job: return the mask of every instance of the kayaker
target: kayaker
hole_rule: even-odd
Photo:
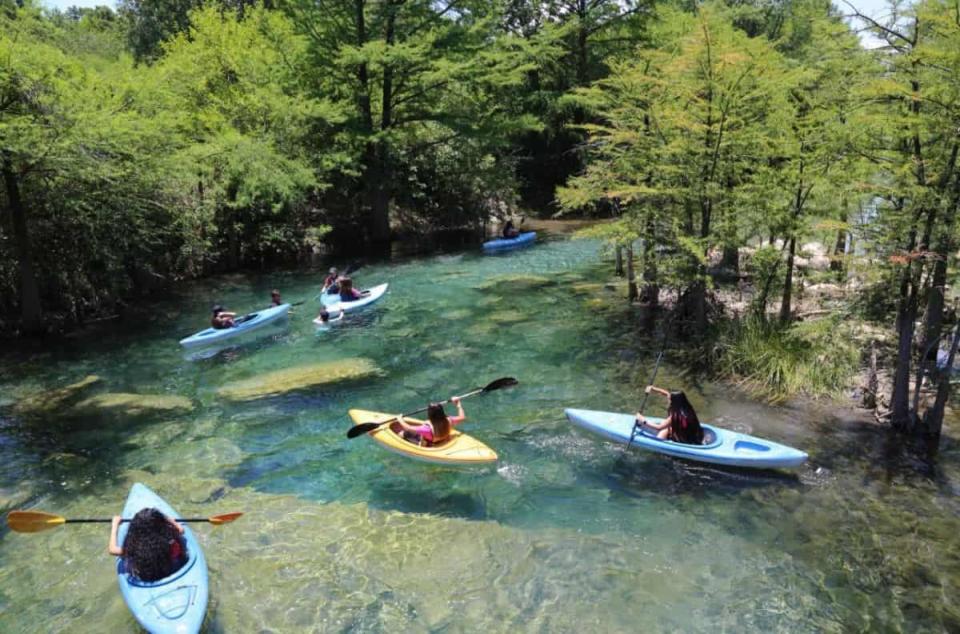
[[[338,282],[339,286],[339,292],[341,301],[348,302],[355,301],[363,296],[363,293],[353,287],[353,283],[350,277],[345,276],[340,278]]]
[[[397,423],[404,431],[414,435],[418,443],[423,446],[430,446],[442,443],[448,439],[453,426],[465,421],[465,413],[459,398],[455,396],[449,400],[456,405],[458,410],[456,416],[452,417],[447,416],[442,405],[438,403],[430,403],[427,412],[428,422],[418,425],[409,424],[401,420]],[[407,440],[415,441],[409,438]]]
[[[519,230],[515,228],[514,224],[512,220],[508,220],[504,227],[502,231],[502,237],[505,239],[512,239],[518,237],[520,234]]]
[[[315,322],[319,321],[321,325],[325,325],[339,321],[343,318],[345,312],[341,309],[338,315],[335,319],[331,319],[329,313],[326,308],[322,308],[319,313],[317,318],[314,320]]]
[[[108,552],[113,555],[123,558],[126,571],[142,581],[150,582],[165,578],[180,569],[186,562],[188,558],[182,525],[155,508],[143,508],[131,519],[123,545],[119,545],[117,541],[121,517],[113,516]]]
[[[651,423],[640,413],[635,414],[637,423],[657,431],[657,437],[662,440],[670,440],[681,443],[690,444],[703,444],[704,433],[696,413],[683,391],[669,391],[649,384],[644,391],[648,394],[654,392],[662,395],[668,399],[667,416],[661,423]]]
[[[212,308],[213,313],[211,321],[211,324],[214,329],[222,329],[231,328],[235,326],[234,320],[236,313],[224,311],[223,307],[219,305]]]
[[[280,292],[276,289],[271,291],[271,306],[275,307],[282,305],[282,301]]]
[[[327,293],[333,294],[339,292],[338,284],[337,283],[340,276],[336,267],[331,267],[328,274],[324,279],[321,295]]]

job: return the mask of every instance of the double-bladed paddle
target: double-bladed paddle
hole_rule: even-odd
[[[54,528],[64,524],[79,523],[111,523],[113,519],[90,519],[86,518],[76,519],[70,519],[57,515],[40,511],[28,511],[16,510],[10,512],[7,517],[7,524],[14,531],[22,533],[33,533],[40,532]],[[241,512],[234,512],[203,518],[177,518],[176,522],[208,522],[215,525],[230,523],[244,514]],[[120,522],[130,522],[130,518],[125,518]]]
[[[366,422],[358,424],[350,428],[347,433],[347,437],[351,439],[374,430],[386,424],[426,411],[430,407],[424,407],[409,413],[396,416],[380,422]],[[460,399],[479,394],[514,386],[518,384],[517,378],[509,377],[504,377],[496,380],[483,387],[474,390],[458,397]],[[449,403],[451,400],[446,400],[439,403],[441,405]]]
[[[654,385],[663,355],[666,341],[665,337],[658,355],[650,382],[649,381],[648,386]],[[644,424],[637,418],[631,431],[631,435],[626,447],[629,449],[638,432],[638,428],[642,429]],[[645,390],[645,394],[638,413],[642,415],[649,396],[649,392]]]

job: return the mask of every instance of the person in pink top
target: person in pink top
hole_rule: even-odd
[[[464,421],[466,417],[460,399],[455,396],[449,400],[457,406],[457,415],[453,417],[447,416],[442,405],[437,403],[430,404],[427,411],[428,422],[417,425],[407,423],[401,420],[397,423],[406,433],[415,434],[422,446],[430,446],[443,443],[449,438],[453,426]]]

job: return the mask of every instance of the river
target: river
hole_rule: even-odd
[[[657,347],[639,335],[635,315],[600,284],[610,277],[596,242],[555,237],[524,250],[493,257],[470,251],[365,265],[353,276],[360,286],[390,282],[386,298],[323,333],[313,327],[319,272],[225,276],[187,285],[175,296],[153,306],[154,316],[143,323],[105,325],[98,334],[65,338],[49,348],[19,348],[0,355],[0,511],[30,506],[70,517],[109,517],[120,510],[131,482],[146,482],[185,515],[204,516],[238,510],[247,514],[227,526],[194,525],[210,565],[211,593],[206,632],[667,632],[839,632],[960,631],[960,451],[949,423],[937,458],[922,460],[900,450],[897,440],[853,413],[806,401],[777,407],[757,403],[731,386],[706,382],[670,364],[669,350],[657,383],[685,388],[703,420],[803,448],[812,459],[795,473],[734,471],[694,465],[613,445],[574,428],[563,417],[563,407],[635,411]],[[0,632],[134,632],[138,629],[118,593],[112,558],[106,552],[108,526],[70,525],[34,535],[0,530]],[[400,413],[483,385],[500,376],[516,376],[519,386],[464,400],[468,420],[461,428],[498,451],[497,466],[463,470],[427,465],[386,452],[366,437],[347,440],[349,407]],[[288,300],[306,300],[283,326],[209,356],[184,354],[176,340],[203,326],[212,301],[242,310],[266,304],[273,286]],[[318,364],[368,371],[349,380],[259,399],[231,400],[221,388],[272,372]],[[78,414],[23,404],[89,375],[100,377],[90,395],[155,395],[110,409],[106,396]],[[653,399],[647,411],[663,413]]]

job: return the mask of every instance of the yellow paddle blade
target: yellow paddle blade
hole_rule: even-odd
[[[41,532],[61,525],[66,522],[66,518],[56,515],[39,511],[22,511],[16,510],[10,512],[7,517],[8,526],[14,531],[24,533],[32,533]]]
[[[243,512],[234,512],[230,513],[209,517],[208,521],[212,524],[219,525],[231,522],[235,520],[244,514]]]

